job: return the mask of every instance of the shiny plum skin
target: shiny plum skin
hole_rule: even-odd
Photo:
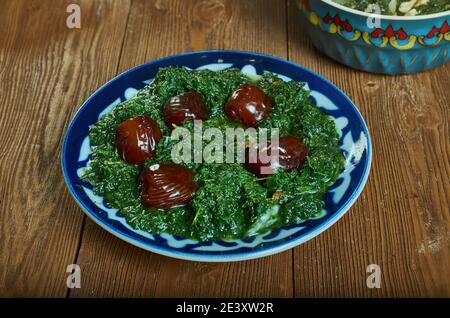
[[[260,147],[256,144],[252,145],[247,152],[246,166],[249,171],[260,177],[263,177],[273,175],[278,168],[288,172],[302,167],[308,155],[308,148],[301,140],[293,136],[284,136],[279,138],[278,149],[278,159],[275,158],[276,154],[270,141],[264,146]],[[249,156],[252,152],[257,154],[256,162],[250,160]],[[266,156],[267,160],[261,160],[261,155]]]
[[[164,120],[168,128],[173,130],[174,126],[180,126],[187,120],[205,120],[208,118],[206,109],[204,99],[202,95],[196,92],[187,92],[180,95],[175,96],[171,98],[165,103],[163,111]]]
[[[115,140],[119,156],[127,163],[140,165],[144,164],[146,160],[154,156],[156,146],[162,137],[162,134],[158,124],[150,118],[141,114],[140,116],[128,119],[121,123],[116,130],[116,136]]]
[[[236,88],[227,100],[225,107],[225,111],[230,118],[242,124],[247,127],[255,127],[268,116],[272,107],[272,100],[258,87],[251,84],[244,84]]]
[[[187,204],[191,199],[197,188],[192,170],[180,165],[172,163],[165,164],[156,164],[149,167],[145,167],[141,175],[141,200],[145,208],[164,209]]]

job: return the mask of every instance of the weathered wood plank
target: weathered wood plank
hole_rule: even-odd
[[[295,249],[295,295],[320,297],[351,296],[373,297],[450,296],[450,278],[446,270],[450,265],[449,207],[450,189],[449,101],[450,95],[448,84],[450,77],[450,64],[434,70],[410,76],[386,76],[370,74],[349,69],[332,61],[315,50],[301,29],[297,9],[293,0],[288,4],[289,18],[289,55],[291,60],[307,67],[328,78],[351,97],[365,118],[371,133],[374,151],[371,175],[362,196],[344,218],[322,235]],[[372,263],[380,265],[382,272],[382,288],[378,290],[366,288],[366,267]]]
[[[82,20],[81,29],[70,29],[66,28],[66,5],[77,1],[15,1],[2,1],[0,25],[2,32],[0,39],[0,90],[2,94],[0,101],[0,245],[0,296],[54,296],[63,297],[67,294],[66,279],[66,269],[76,258],[84,215],[72,199],[64,183],[59,162],[63,135],[69,121],[84,99],[96,88],[116,73],[119,54],[126,23],[120,16],[129,9],[129,1],[80,1]]]

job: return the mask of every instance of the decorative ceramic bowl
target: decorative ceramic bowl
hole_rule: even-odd
[[[336,3],[331,0],[298,0],[303,28],[310,37],[315,47],[333,59],[350,67],[370,72],[391,74],[414,73],[442,65],[450,59],[450,10],[435,14],[409,17],[400,16],[379,15],[379,26],[371,14],[351,9]]]
[[[62,150],[62,166],[65,180],[69,189],[76,201],[89,217],[112,234],[134,245],[153,252],[181,259],[218,262],[242,260],[261,257],[280,252],[300,244],[323,232],[343,216],[360,194],[368,177],[371,163],[371,146],[369,132],[360,113],[350,100],[333,84],[305,68],[281,59],[254,53],[234,51],[207,51],[182,54],[164,58],[147,63],[132,69],[118,76],[99,89],[84,103],[71,122],[66,133]],[[325,196],[325,209],[322,217],[301,224],[280,228],[267,233],[242,240],[199,242],[166,234],[153,234],[134,229],[126,223],[124,216],[118,211],[107,206],[101,197],[95,195],[92,190],[92,186],[80,179],[81,170],[85,167],[90,156],[89,127],[118,104],[131,97],[153,79],[159,68],[169,66],[183,66],[193,69],[205,68],[219,70],[231,67],[239,68],[248,75],[255,76],[266,70],[278,74],[285,81],[293,80],[306,82],[311,92],[311,97],[322,110],[334,118],[340,135],[340,145],[346,160],[345,167],[337,181]]]

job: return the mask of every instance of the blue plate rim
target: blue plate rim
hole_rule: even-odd
[[[172,55],[150,61],[134,67],[115,76],[97,89],[88,98],[80,107],[72,118],[66,130],[62,147],[61,165],[64,179],[69,191],[76,202],[90,219],[108,232],[130,244],[148,251],[174,258],[191,261],[214,262],[229,262],[249,260],[263,257],[279,253],[285,251],[302,244],[319,235],[337,222],[350,208],[357,200],[364,188],[371,170],[372,156],[372,145],[370,133],[366,123],[359,110],[349,97],[340,89],[334,84],[320,75],[302,66],[287,60],[274,56],[254,52],[237,50],[202,50]],[[363,175],[355,190],[347,201],[330,219],[299,237],[269,248],[250,252],[239,252],[232,254],[223,255],[219,254],[194,254],[166,249],[156,245],[150,245],[119,231],[115,228],[104,222],[94,213],[87,208],[84,203],[77,195],[73,185],[68,178],[68,169],[65,162],[69,133],[73,128],[75,122],[82,110],[84,110],[93,98],[107,87],[113,82],[151,64],[158,63],[178,57],[184,57],[192,55],[211,54],[219,54],[222,53],[227,54],[250,55],[275,60],[273,61],[284,63],[317,77],[322,81],[328,84],[336,90],[338,94],[342,96],[354,110],[360,121],[363,130],[367,139],[367,164],[364,170]]]

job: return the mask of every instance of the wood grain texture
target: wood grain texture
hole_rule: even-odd
[[[67,292],[66,281],[66,267],[75,261],[79,245],[83,214],[75,204],[64,183],[59,162],[63,135],[69,121],[81,103],[97,87],[115,75],[125,26],[119,15],[130,7],[128,1],[80,1],[82,13],[82,30],[71,30],[66,27],[66,6],[74,1],[15,1],[2,1],[0,12],[0,29],[3,33],[0,39],[0,90],[2,95],[0,105],[0,296],[65,296]]]
[[[295,276],[295,295],[299,297],[309,296],[320,297],[352,296],[371,297],[409,297],[418,296],[450,297],[450,291],[450,228],[450,217],[449,204],[450,194],[449,129],[450,91],[448,85],[450,78],[450,65],[411,76],[383,76],[354,71],[336,63],[315,50],[300,27],[298,11],[293,1],[289,1],[289,56],[291,60],[307,67],[331,80],[349,96],[359,108],[369,127],[373,145],[373,159],[371,175],[364,191],[359,199],[344,218],[326,232],[294,250]],[[382,272],[382,289],[370,289],[366,287],[366,267],[370,264],[379,264]]]
[[[88,221],[85,229],[77,262],[83,270],[84,287],[70,292],[71,297],[105,296],[208,297],[228,297],[232,296],[247,297],[293,297],[292,251],[287,252],[263,259],[236,263],[211,264],[190,262],[172,259],[143,251],[133,247],[106,233],[95,225]],[[122,71],[150,60],[168,55],[194,50],[215,49],[238,49],[262,52],[286,58],[286,22],[284,0],[233,1],[218,0],[188,1],[133,1],[119,68]]]
[[[354,71],[331,60],[314,50],[299,25],[298,12],[293,0],[64,0],[56,2],[48,0],[6,0],[0,8],[0,93],[0,296],[115,297],[319,297],[328,296],[397,297],[428,296],[450,297],[450,201],[450,113],[450,64],[431,71],[410,76],[383,76]],[[307,67],[331,80],[349,96],[360,109],[370,129],[374,149],[372,171],[364,192],[343,219],[318,237],[292,250],[263,259],[234,263],[211,264],[182,261],[143,251],[112,236],[85,217],[65,187],[59,164],[62,138],[68,123],[79,106],[95,89],[120,72],[153,59],[177,53],[205,49],[234,49],[254,51],[289,59]],[[67,29],[65,24],[67,4],[76,2],[82,6],[82,27],[79,31]],[[66,287],[66,266],[75,262],[82,267],[82,287],[69,292]],[[382,271],[382,289],[366,288],[366,266],[379,263]]]

